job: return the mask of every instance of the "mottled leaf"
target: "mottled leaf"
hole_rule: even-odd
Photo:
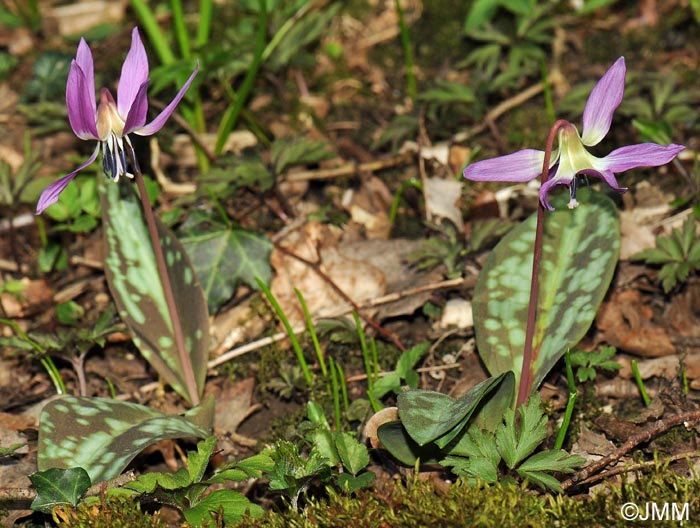
[[[134,457],[146,447],[163,439],[180,438],[206,438],[213,427],[213,397],[206,398],[201,406],[192,409],[183,415],[168,415],[141,405],[109,399],[67,396],[47,403],[40,416],[38,447],[38,467],[41,471],[52,468],[83,467],[94,484],[118,476]]]
[[[67,469],[51,469],[37,472],[29,476],[33,486],[37,490],[37,495],[31,505],[32,510],[48,513],[58,505],[68,505],[75,506],[84,493],[89,489],[91,482],[87,472],[81,466]]]
[[[500,384],[506,374],[490,378],[480,383],[459,399],[455,399],[438,392],[426,390],[411,390],[401,393],[398,397],[397,404],[401,422],[412,439],[418,444],[423,446],[430,442],[435,442],[440,448],[444,448],[463,429],[473,412],[485,396]]]
[[[609,286],[618,259],[620,237],[617,211],[612,201],[603,194],[581,189],[578,195],[581,206],[569,211],[559,195],[553,202],[557,211],[545,213],[545,224],[536,325],[533,348],[533,391],[566,350],[576,345],[586,333]],[[506,235],[488,257],[479,276],[474,294],[475,333],[480,356],[493,376],[512,370],[519,381],[521,371],[531,279],[536,219],[534,215]]]
[[[120,316],[134,335],[134,342],[146,359],[164,380],[186,399],[191,402],[175,342],[172,320],[166,303],[164,290],[139,200],[128,181],[115,185],[100,177],[98,188],[102,205],[105,252],[105,274]],[[200,396],[203,390],[207,367],[209,330],[207,306],[201,287],[184,248],[171,231],[158,221],[157,226],[185,340]]]
[[[437,463],[441,457],[439,448],[434,444],[430,443],[424,446],[419,446],[408,434],[400,421],[392,421],[384,424],[379,427],[377,431],[377,435],[383,447],[395,458],[400,462],[408,466],[414,466],[417,460],[420,459],[421,463]]]
[[[233,297],[236,288],[241,281],[254,289],[259,289],[254,277],[259,278],[268,285],[272,277],[272,271],[269,261],[273,243],[264,235],[242,229],[234,228],[213,220],[198,217],[189,220],[183,225],[181,241],[188,254],[204,290],[210,311],[214,313],[226,302]]]

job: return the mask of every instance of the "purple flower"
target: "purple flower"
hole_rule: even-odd
[[[69,120],[74,133],[81,139],[98,141],[97,147],[89,158],[74,171],[48,186],[42,193],[37,206],[36,214],[41,214],[47,207],[56,202],[61,192],[80,171],[95,161],[102,149],[104,173],[116,182],[120,176],[134,177],[127,170],[127,150],[134,152],[128,134],[132,133],[143,136],[152,135],[161,129],[183,97],[198,71],[198,65],[176,96],[156,118],[146,125],[148,105],[147,94],[149,69],[147,56],[137,28],[132,30],[132,44],[123,65],[118,86],[116,103],[108,88],[101,88],[99,105],[96,104],[94,70],[92,53],[84,38],[80,41],[75,59],[71,63],[66,90],[66,101]]]
[[[646,143],[622,147],[601,158],[592,155],[585,149],[599,143],[609,131],[614,111],[619,105],[623,96],[626,70],[624,57],[620,57],[609,69],[592,90],[583,112],[583,134],[579,135],[575,126],[566,122],[558,131],[558,149],[553,151],[549,169],[549,178],[541,187],[539,194],[541,205],[549,210],[554,210],[548,200],[548,194],[555,185],[569,185],[571,197],[568,208],[576,208],[576,175],[581,174],[598,177],[615,190],[622,192],[628,190],[619,186],[614,174],[638,167],[657,166],[668,164],[685,146],[673,144],[664,146],[653,143]],[[536,178],[541,174],[545,155],[542,151],[527,149],[512,154],[478,162],[466,167],[463,174],[466,179],[481,181],[526,182]]]

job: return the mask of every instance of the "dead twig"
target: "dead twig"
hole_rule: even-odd
[[[293,252],[276,242],[273,243],[276,249],[282,253],[303,263],[308,266],[322,278],[345,302],[351,305],[353,310],[370,326],[380,334],[394,343],[402,352],[405,348],[398,337],[392,332],[385,329],[371,317],[365,314],[358,304],[343,291],[321,268],[320,262],[313,262]]]
[[[694,458],[700,458],[700,451],[689,451],[691,452],[680,453],[666,458],[660,461],[652,460],[628,466],[616,468],[590,477],[575,484],[578,486],[589,485],[602,480],[606,480],[616,475],[629,472],[656,466],[657,464],[664,465],[679,460]]]
[[[605,467],[617,461],[638,445],[647,442],[653,438],[677,425],[682,423],[686,425],[700,420],[700,409],[676,415],[657,421],[648,429],[639,434],[635,435],[630,438],[620,447],[608,455],[597,461],[592,463],[581,471],[577,472],[574,476],[562,483],[562,490],[566,490],[587,480],[594,474],[600,471]]]
[[[502,115],[514,108],[522,104],[533,97],[543,92],[543,83],[538,83],[528,88],[516,95],[506,100],[499,104],[486,114],[482,122],[466,131],[454,135],[451,139],[451,143],[462,143],[483,132],[488,126],[488,122],[494,122]]]
[[[431,291],[462,286],[467,287],[472,287],[475,282],[475,278],[463,279],[462,277],[408,289],[400,292],[396,292],[372,299],[360,305],[359,308],[362,310],[394,302],[401,299],[429,291]],[[235,358],[282,340],[287,337],[287,332],[281,332],[253,341],[232,349],[212,360],[208,364],[208,368],[212,369]],[[346,315],[353,310],[346,308],[337,312],[323,317],[331,318]],[[294,328],[293,333],[298,334],[304,332],[307,327],[303,327]]]
[[[348,163],[339,167],[309,171],[296,172],[285,175],[285,180],[289,182],[294,182],[312,180],[321,180],[330,179],[347,176],[353,176],[365,173],[371,173],[390,168],[406,164],[413,160],[415,152],[405,152],[394,156],[365,163]]]

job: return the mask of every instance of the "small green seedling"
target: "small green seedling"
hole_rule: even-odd
[[[612,359],[615,355],[616,351],[615,347],[609,346],[598,350],[589,352],[577,349],[570,353],[570,359],[573,367],[577,367],[576,372],[576,376],[579,382],[583,383],[594,380],[597,374],[597,370],[603,370],[613,372],[618,370],[622,367]]]
[[[700,270],[700,238],[696,232],[697,221],[691,216],[685,220],[681,230],[674,228],[669,236],[657,236],[656,241],[656,247],[647,249],[632,256],[633,260],[643,260],[648,264],[658,264],[662,265],[659,275],[665,293],[669,293],[679,282],[685,282],[691,272]]]

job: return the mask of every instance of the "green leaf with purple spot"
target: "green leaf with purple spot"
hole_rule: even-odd
[[[139,200],[129,182],[111,183],[99,177],[98,189],[102,206],[105,254],[105,274],[120,316],[134,336],[134,343],[160,376],[191,404],[186,386],[183,367],[180,363],[173,330],[173,325],[165,298],[164,288],[157,267],[151,241]],[[169,229],[157,220],[157,228],[163,249],[177,309],[199,394],[203,391],[207,368],[209,329],[207,304],[196,274],[182,245]]]
[[[535,333],[533,341],[533,390],[537,388],[566,350],[576,345],[588,330],[609,287],[619,257],[620,235],[618,213],[614,203],[603,194],[582,188],[577,195],[581,206],[573,210],[566,209],[567,196],[559,196],[553,201],[556,211],[546,213]],[[535,235],[536,214],[508,232],[485,261],[475,288],[473,302],[476,338],[479,354],[492,375],[513,371],[518,381],[521,372],[532,271],[532,258]]]
[[[38,447],[38,469],[42,471],[53,468],[66,469],[76,467],[85,468],[93,484],[113,478],[119,475],[137,454],[150,445],[164,439],[183,438],[207,438],[213,425],[214,397],[207,397],[200,406],[194,408],[183,415],[167,415],[159,411],[137,404],[101,398],[65,396],[51,401],[43,409],[40,416]]]

